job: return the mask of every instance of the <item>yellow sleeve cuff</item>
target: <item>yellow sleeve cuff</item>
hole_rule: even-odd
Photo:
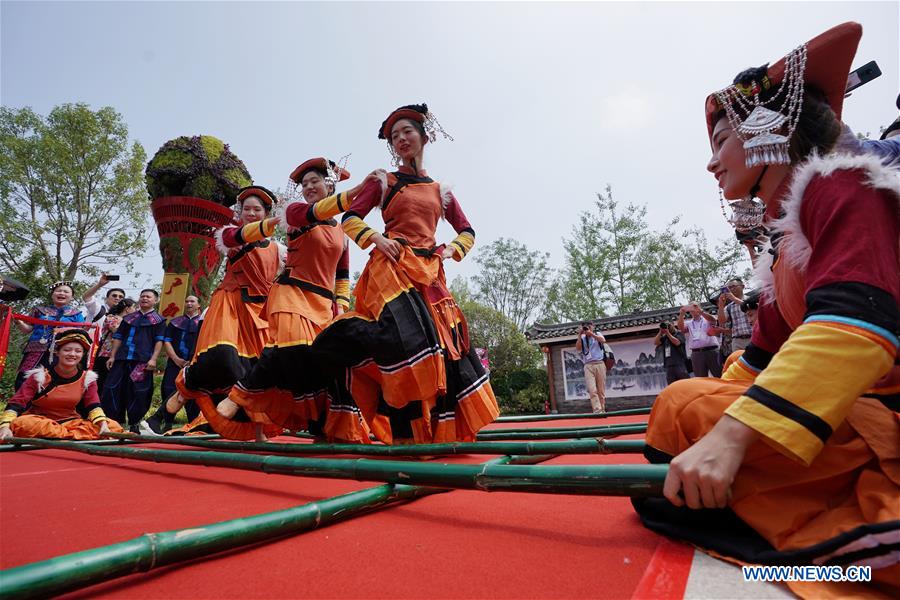
[[[270,218],[243,226],[240,234],[245,243],[251,243],[259,241],[268,237],[274,233],[276,226],[274,219]]]
[[[96,424],[103,421],[109,421],[101,407],[97,407],[88,412],[88,418],[92,423]]]
[[[760,433],[764,440],[784,455],[808,465],[813,461],[833,432],[843,421],[856,400],[893,366],[894,354],[862,327],[838,326],[816,322],[803,324],[794,332],[745,394],[724,412]]]
[[[348,209],[350,202],[345,193],[342,192],[328,197],[315,203],[312,210],[316,220],[326,220],[332,218]]]
[[[9,425],[13,421],[19,416],[15,411],[9,410],[4,410],[0,415],[0,427]]]
[[[454,254],[453,256],[456,261],[461,261],[469,252],[474,245],[475,239],[473,235],[468,231],[464,231],[457,236],[449,245],[454,249]]]
[[[723,374],[721,378],[724,380],[737,381],[753,381],[757,378],[758,373],[751,369],[739,358],[733,362]]]
[[[357,244],[360,248],[365,249],[373,243],[371,238],[377,232],[370,227],[360,218],[354,215],[344,219],[342,223],[342,227],[346,235]]]
[[[336,302],[345,309],[349,309],[350,305],[350,282],[346,279],[336,279],[335,292]]]

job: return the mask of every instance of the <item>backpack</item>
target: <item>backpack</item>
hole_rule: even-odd
[[[613,352],[608,344],[603,344],[604,356],[604,363],[608,374],[614,367],[615,365],[615,357]]]

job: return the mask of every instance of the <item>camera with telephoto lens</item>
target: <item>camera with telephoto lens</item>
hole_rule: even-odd
[[[661,322],[660,325],[660,329],[668,329],[669,325],[667,322]]]

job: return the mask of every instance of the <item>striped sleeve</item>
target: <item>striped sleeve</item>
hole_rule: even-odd
[[[747,381],[752,381],[756,379],[757,375],[767,367],[773,356],[774,355],[750,343],[741,355],[722,375],[722,380]]]
[[[336,302],[346,310],[350,308],[350,283],[349,260],[349,245],[345,240],[344,249],[336,268],[335,287],[334,291]]]
[[[461,261],[470,251],[475,243],[475,233],[468,220],[462,210],[455,196],[451,192],[447,192],[448,196],[447,203],[444,210],[444,215],[447,221],[454,229],[458,235],[454,240],[450,242],[450,247],[454,248],[454,260]]]
[[[4,411],[0,412],[0,426],[8,425],[10,423],[21,414],[27,410],[38,391],[38,384],[36,378],[32,376],[28,376],[20,387],[9,400]]]
[[[760,433],[768,443],[787,456],[809,465],[847,414],[860,395],[892,368],[898,345],[897,337],[887,330],[867,322],[835,316],[827,320],[810,317],[795,331],[746,393],[727,409],[726,413]]]
[[[334,217],[346,211],[350,205],[350,199],[345,192],[340,192],[312,204],[304,202],[294,202],[285,209],[285,219],[289,226],[298,228],[307,226],[317,221],[323,221]]]
[[[342,221],[342,228],[347,236],[363,250],[372,245],[372,237],[376,232],[363,220],[370,211],[379,205],[382,196],[383,184],[377,178],[367,182],[351,204],[349,208],[344,214]]]

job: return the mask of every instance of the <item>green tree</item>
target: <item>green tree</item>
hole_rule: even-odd
[[[512,321],[497,310],[471,299],[468,294],[466,281],[457,276],[451,284],[451,289],[466,318],[469,330],[470,344],[474,347],[488,349],[491,383],[503,414],[539,412],[549,394],[546,371],[541,366],[541,355],[535,346],[529,343],[524,335]]]
[[[21,109],[0,107],[0,268],[27,283],[37,287],[59,279],[75,280],[79,274],[95,275],[101,265],[116,264],[131,273],[134,259],[141,256],[147,247],[149,205],[143,178],[146,155],[139,142],[129,142],[127,127],[119,113],[108,106],[93,112],[86,104],[65,104],[55,107],[46,118],[26,107]]]
[[[565,239],[566,265],[564,272],[548,287],[548,300],[542,321],[569,321],[671,307],[694,299],[702,301],[709,297],[729,278],[746,272],[746,259],[741,247],[735,240],[724,240],[713,247],[700,229],[679,230],[679,218],[675,218],[660,231],[652,230],[646,221],[646,206],[628,205],[623,210],[613,198],[611,188],[607,186],[605,194],[598,194],[594,212],[581,212],[570,237]]]
[[[542,310],[547,297],[548,288],[551,278],[551,272],[547,264],[549,253],[530,251],[526,245],[513,239],[501,238],[480,249],[475,259],[480,267],[480,273],[473,278],[474,294],[480,301],[505,315],[522,333]]]

